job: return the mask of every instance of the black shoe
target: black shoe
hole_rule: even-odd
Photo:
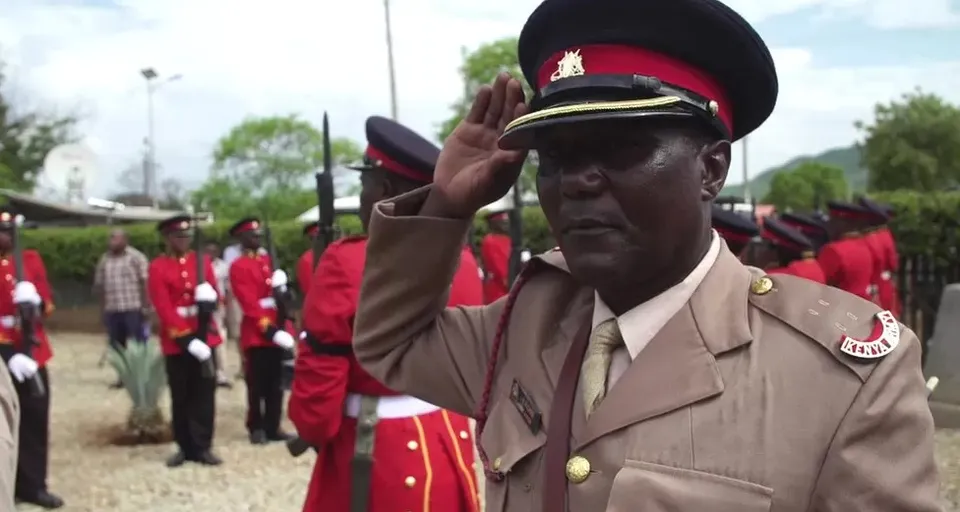
[[[123,389],[124,385],[122,381],[118,380],[109,386],[111,390],[112,389]]]
[[[169,468],[175,468],[183,465],[187,460],[186,456],[183,452],[179,451],[166,460],[166,466]]]
[[[223,461],[216,455],[209,451],[205,451],[196,458],[196,462],[197,462],[203,465],[212,466],[216,466],[221,465]]]
[[[38,506],[45,509],[57,509],[64,506],[64,501],[59,497],[47,491],[42,491],[30,498],[20,497],[16,500],[22,503],[26,503]]]
[[[277,432],[270,434],[271,433],[266,434],[266,440],[270,442],[286,442],[296,437],[279,429]]]
[[[266,444],[267,440],[266,433],[262,430],[255,430],[250,432],[249,436],[249,440],[251,444],[258,445]]]

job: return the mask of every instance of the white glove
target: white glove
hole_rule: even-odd
[[[209,359],[212,354],[211,348],[205,343],[198,339],[192,339],[189,343],[187,347],[188,352],[195,357],[198,361],[203,362]]]
[[[274,288],[279,288],[284,289],[288,284],[288,277],[285,271],[278,269],[273,272],[271,279],[271,283]]]
[[[32,304],[38,306],[41,304],[42,300],[34,284],[28,281],[20,281],[16,283],[13,293],[13,300],[15,304]]]
[[[213,286],[206,282],[203,282],[196,287],[194,297],[196,302],[213,303],[217,301],[217,293]]]
[[[22,382],[33,377],[37,372],[39,367],[37,362],[24,354],[17,353],[10,358],[8,365],[11,374],[18,382]]]
[[[521,252],[520,259],[523,264],[531,259],[531,252],[528,250],[524,250]]]
[[[289,333],[284,330],[278,330],[273,336],[272,340],[275,344],[284,349],[288,350],[293,348],[295,344],[295,340],[293,336]]]

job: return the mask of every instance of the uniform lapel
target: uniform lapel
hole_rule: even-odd
[[[715,264],[689,301],[650,342],[631,364],[587,422],[584,434],[578,437],[577,449],[615,430],[669,412],[722,393],[724,386],[715,356],[721,353],[746,344],[752,339],[747,316],[747,304],[750,274],[724,246]]]

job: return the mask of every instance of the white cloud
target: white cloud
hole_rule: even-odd
[[[163,86],[155,95],[158,158],[167,174],[194,186],[205,177],[213,141],[246,116],[298,112],[319,124],[324,109],[330,112],[333,133],[363,140],[363,121],[369,115],[390,113],[382,1],[339,2],[336,9],[317,2],[276,0],[270,4],[221,0],[125,0],[120,9],[38,4],[38,0],[5,0],[0,17],[0,44],[18,90],[32,99],[75,108],[88,115],[82,127],[96,145],[104,172],[94,192],[110,191],[118,172],[138,157],[147,126],[145,85],[138,70],[150,65],[163,75],[183,74],[183,79]],[[905,65],[893,68],[835,69],[818,67],[814,56],[802,49],[774,49],[781,80],[781,98],[773,118],[750,139],[750,164],[757,171],[801,153],[812,152],[853,141],[852,121],[868,116],[873,104],[918,85],[956,100],[960,85],[960,63]],[[391,5],[401,121],[430,136],[462,89],[457,71],[461,46],[474,47],[483,42],[518,33],[536,0],[469,2],[465,0],[405,0]],[[807,7],[838,6],[880,19],[897,18],[884,11],[887,0],[865,4],[857,0],[738,0],[729,2],[753,21]],[[923,11],[917,4],[934,5],[940,0],[914,0],[908,5],[913,12]]]

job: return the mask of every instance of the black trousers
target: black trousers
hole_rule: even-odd
[[[182,453],[189,459],[197,458],[201,454],[211,449],[214,431],[216,378],[203,378],[200,361],[186,352],[181,355],[165,356],[165,364],[171,396],[172,422],[174,439]]]
[[[282,368],[285,352],[281,347],[254,347],[246,350],[244,354],[245,381],[247,390],[248,411],[246,424],[248,431],[263,430],[269,435],[275,434],[279,431],[284,393],[282,386]]]
[[[38,373],[47,392],[41,397],[32,396],[28,382],[20,383],[13,379],[15,387],[20,403],[20,424],[18,458],[15,492],[16,497],[27,499],[35,497],[40,493],[47,490],[47,485],[49,434],[49,412],[51,392],[47,368],[39,368]]]

